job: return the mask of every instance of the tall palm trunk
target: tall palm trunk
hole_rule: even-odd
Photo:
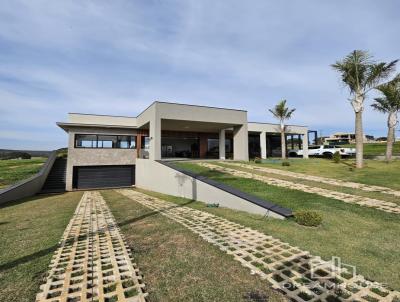
[[[363,166],[363,138],[362,115],[362,110],[361,110],[355,113],[355,129],[356,149],[356,168],[362,168]]]
[[[388,132],[387,139],[386,156],[386,160],[391,162],[392,158],[393,147],[395,135],[395,127],[397,123],[397,114],[394,112],[390,112],[388,118]]]
[[[281,124],[281,155],[282,159],[286,159],[286,144],[285,131],[285,127],[282,121]]]

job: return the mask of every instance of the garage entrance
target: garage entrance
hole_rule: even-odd
[[[73,169],[73,188],[78,189],[106,188],[115,187],[124,187],[131,186],[135,184],[135,165],[114,165],[112,166],[75,166]]]

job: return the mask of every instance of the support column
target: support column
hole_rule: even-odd
[[[309,158],[308,153],[308,131],[306,131],[303,136],[303,158]]]
[[[71,131],[68,131],[68,155],[67,159],[66,178],[66,191],[72,191],[73,189],[73,169],[75,154],[75,147],[74,149],[75,141],[75,132]]]
[[[160,160],[161,158],[161,119],[157,117],[156,117],[150,121],[149,132],[150,143],[149,152],[149,159],[152,160]]]
[[[225,131],[223,128],[219,133],[219,159],[224,160],[225,160]]]
[[[207,154],[208,144],[208,139],[207,134],[204,133],[200,133],[199,136],[199,157],[202,158],[206,158]]]
[[[142,134],[138,133],[137,132],[136,139],[136,144],[137,158],[140,158],[141,154],[141,150],[142,146],[141,144],[142,138]]]
[[[248,161],[249,159],[248,144],[248,132],[247,123],[242,125],[233,127],[233,146],[234,144],[233,153],[234,151],[233,158],[235,160]]]
[[[266,159],[267,157],[267,151],[266,136],[266,132],[261,132],[260,135],[260,143],[261,153],[261,157],[262,159]]]

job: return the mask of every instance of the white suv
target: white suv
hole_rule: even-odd
[[[339,152],[339,154],[343,157],[347,157],[355,155],[355,149],[353,148],[345,148],[341,146],[336,146],[323,145],[319,146],[309,146],[308,151],[308,155],[311,156],[319,157],[332,158],[334,153]],[[292,157],[302,156],[304,151],[302,149],[298,150],[289,150],[288,154],[291,158]]]

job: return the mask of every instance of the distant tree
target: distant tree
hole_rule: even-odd
[[[340,73],[343,83],[348,86],[350,93],[350,98],[351,104],[355,112],[355,124],[356,146],[356,168],[363,168],[363,137],[362,114],[364,107],[364,102],[369,91],[379,85],[383,80],[387,78],[394,69],[397,62],[396,60],[389,63],[381,62],[378,63],[373,60],[371,55],[367,51],[359,50],[354,50],[342,60],[335,63],[331,66]]]
[[[273,109],[269,109],[270,112],[278,119],[280,123],[281,141],[281,153],[282,159],[286,159],[286,147],[285,128],[285,121],[291,118],[291,117],[293,113],[296,109],[289,109],[286,105],[286,100],[281,100]]]
[[[17,151],[11,151],[13,152],[8,152],[2,153],[0,154],[0,158],[1,160],[18,159],[31,159],[31,155],[29,153]]]
[[[375,102],[371,105],[374,109],[383,113],[388,114],[387,124],[388,128],[387,142],[386,153],[386,160],[388,161],[392,160],[393,146],[395,138],[395,128],[398,123],[398,119],[397,114],[400,110],[400,73],[391,81],[387,83],[380,85],[376,88],[382,95],[381,97],[375,98]]]

